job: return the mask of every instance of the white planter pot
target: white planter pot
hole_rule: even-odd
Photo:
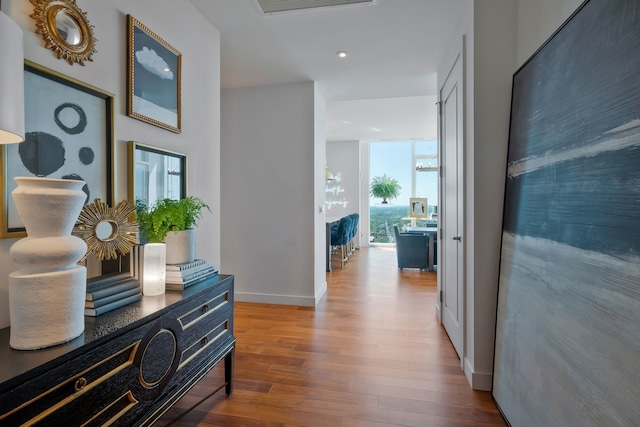
[[[187,230],[183,230],[176,233],[171,231],[165,236],[166,250],[166,264],[182,264],[192,262],[195,258],[196,253],[195,240],[195,229],[189,229]]]
[[[84,330],[84,304],[86,293],[86,268],[77,264],[87,250],[84,240],[70,235],[87,195],[81,190],[85,181],[59,179],[14,177],[18,187],[11,193],[18,212],[25,225],[28,237],[17,241],[10,249],[11,257],[21,268],[9,275],[10,332],[10,346],[15,349],[26,350],[38,349],[64,343],[81,335]]]

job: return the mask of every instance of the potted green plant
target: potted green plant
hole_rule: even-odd
[[[203,208],[211,211],[208,205],[201,198],[194,196],[189,196],[183,199],[177,200],[167,198],[159,200],[152,206],[148,206],[139,200],[136,205],[136,219],[140,228],[141,242],[159,243],[163,242],[167,244],[166,264],[180,264],[190,262],[195,258],[195,237],[194,228],[201,217]]]
[[[400,192],[401,188],[400,184],[394,179],[390,177],[385,174],[381,176],[377,176],[373,178],[370,187],[370,196],[377,198],[382,198],[382,204],[388,204],[387,199],[393,199],[397,198]]]

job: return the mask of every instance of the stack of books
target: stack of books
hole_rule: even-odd
[[[88,280],[85,304],[85,315],[95,317],[141,299],[141,289],[139,281],[128,273],[115,273],[102,275]]]
[[[165,281],[167,290],[182,290],[202,279],[208,276],[219,273],[217,269],[202,259],[197,259],[189,263],[166,265],[166,276]]]

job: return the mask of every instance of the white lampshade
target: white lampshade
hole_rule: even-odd
[[[18,143],[24,141],[25,132],[24,113],[24,68],[23,35],[21,28],[5,14],[0,11],[0,144]]]

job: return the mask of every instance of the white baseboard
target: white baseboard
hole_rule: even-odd
[[[234,296],[235,300],[241,302],[249,302],[269,304],[289,305],[306,306],[315,306],[315,298],[311,297],[284,295],[264,294],[239,292],[235,291]]]
[[[326,281],[323,287],[318,290],[315,297],[310,297],[289,295],[265,294],[241,292],[235,292],[234,295],[235,300],[241,302],[248,302],[270,304],[286,305],[307,306],[314,307],[326,293],[327,289]]]
[[[323,284],[317,291],[315,297],[315,304],[313,305],[317,305],[322,298],[326,295],[328,288],[327,282],[325,280]]]
[[[490,373],[474,372],[473,367],[466,357],[464,360],[464,371],[467,378],[470,384],[472,389],[477,390],[486,391],[490,391],[492,386],[492,374]]]

